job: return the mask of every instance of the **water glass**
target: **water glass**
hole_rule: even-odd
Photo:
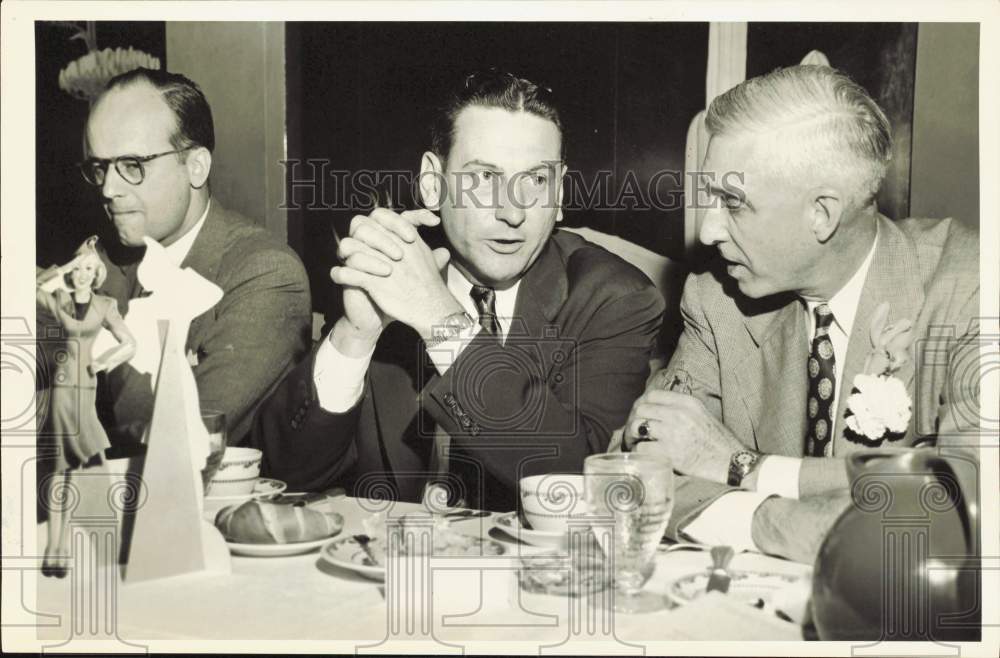
[[[586,499],[589,510],[592,530],[607,559],[611,559],[616,591],[614,610],[626,613],[650,612],[668,607],[665,597],[641,591],[651,573],[652,560],[670,517],[674,500],[674,481],[671,463],[666,459],[638,453],[609,453],[589,456],[584,465]]]
[[[200,412],[202,420],[208,432],[210,452],[206,462],[205,468],[201,471],[203,482],[203,490],[207,495],[210,483],[218,471],[223,459],[226,447],[226,417],[223,412],[205,409]]]

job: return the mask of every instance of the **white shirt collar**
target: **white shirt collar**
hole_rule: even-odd
[[[461,303],[463,307],[473,318],[478,320],[478,311],[470,295],[473,285],[454,265],[449,264],[447,268],[447,285],[454,297]],[[520,280],[508,289],[495,291],[495,308],[497,319],[500,325],[502,336],[505,342],[511,326]]]
[[[864,261],[848,281],[827,303],[834,316],[834,321],[843,334],[849,337],[852,331],[855,317],[863,288],[875,251],[878,241],[878,225],[876,222],[876,237]],[[815,308],[822,304],[822,301],[806,301],[807,310],[811,320],[809,338],[811,342],[814,331],[814,314]]]
[[[211,206],[211,199],[209,199],[205,209],[198,221],[190,230],[173,243],[164,247],[168,257],[173,264],[179,267],[187,256],[204,223]]]

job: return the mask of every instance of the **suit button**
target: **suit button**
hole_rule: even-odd
[[[292,420],[290,424],[291,424],[292,429],[298,430],[300,426],[300,421],[296,418]]]

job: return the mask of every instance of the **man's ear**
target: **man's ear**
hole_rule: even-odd
[[[836,231],[843,218],[845,209],[842,196],[838,190],[831,188],[819,188],[812,191],[809,197],[811,199],[809,209],[811,229],[818,242],[825,243]]]
[[[556,178],[557,190],[555,200],[557,209],[555,221],[560,223],[563,219],[563,211],[562,207],[565,188],[565,176],[567,169],[565,162],[560,162],[556,167]]]
[[[427,209],[434,211],[439,210],[447,193],[447,182],[444,175],[444,167],[439,157],[431,151],[427,151],[422,156],[419,180],[419,188],[422,202]]]
[[[188,170],[189,178],[191,186],[197,189],[202,188],[206,183],[209,177],[212,163],[212,154],[207,148],[201,147],[196,147],[187,153],[186,165]]]

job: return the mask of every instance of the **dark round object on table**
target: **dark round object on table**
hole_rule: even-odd
[[[848,458],[853,503],[836,522],[822,544],[814,568],[812,612],[819,639],[827,641],[896,640],[919,641],[974,641],[980,638],[980,619],[978,509],[978,467],[975,460],[962,454],[944,455],[932,449],[882,449],[856,453]]]

